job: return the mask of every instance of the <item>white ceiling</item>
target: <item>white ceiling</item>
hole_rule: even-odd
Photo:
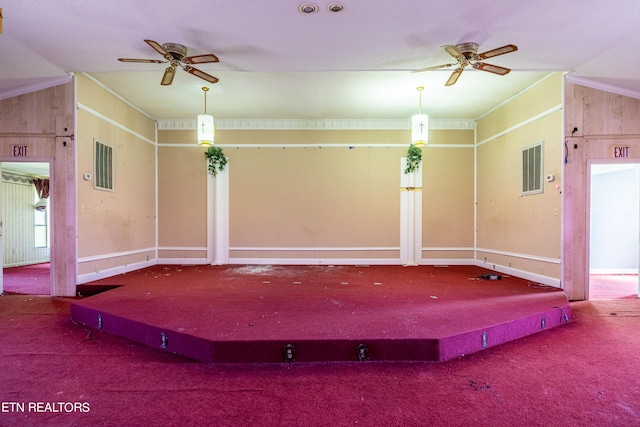
[[[553,71],[566,71],[577,81],[640,98],[640,55],[634,54],[640,43],[640,3],[636,0],[595,1],[591,0],[474,0],[342,0],[346,10],[336,14],[325,9],[332,0],[311,0],[319,6],[318,14],[304,15],[297,10],[304,0],[183,0],[179,2],[163,0],[57,1],[9,0],[3,1],[3,32],[0,36],[0,99],[63,81],[70,72],[86,72],[155,119],[191,119],[203,111],[203,85],[212,86],[207,99],[207,112],[219,119],[406,119],[418,111],[417,85],[424,86],[423,111],[439,119],[475,118]],[[171,87],[159,86],[165,65],[118,62],[117,57],[162,59],[143,39],[184,44],[191,55],[215,53],[221,62],[197,67],[221,79],[215,86],[179,70]],[[413,73],[408,70],[452,62],[440,46],[470,41],[480,43],[480,52],[512,43],[520,50],[485,61],[514,69],[505,77],[467,68],[454,87],[443,87],[452,69]]]
[[[2,162],[0,164],[2,171],[13,172],[18,174],[41,177],[49,177],[49,163],[37,162]]]

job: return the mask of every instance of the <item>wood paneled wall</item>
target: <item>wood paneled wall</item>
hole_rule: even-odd
[[[75,296],[76,276],[76,240],[77,234],[75,218],[76,192],[75,146],[74,129],[75,116],[74,91],[74,83],[68,83],[0,101],[0,161],[13,161],[50,162],[50,169],[52,209],[51,257],[52,295],[65,296]],[[25,156],[16,157],[15,146],[27,147]]]
[[[47,247],[34,248],[35,236],[35,226],[34,203],[35,192],[32,179],[12,174],[3,173],[2,188],[2,212],[4,245],[3,262],[4,267],[18,266],[45,262],[49,262],[50,253]]]
[[[566,82],[565,87],[565,128],[566,160],[564,167],[565,182],[563,196],[563,288],[571,300],[581,300],[588,297],[589,246],[588,217],[589,207],[590,163],[611,163],[640,162],[640,100]],[[629,146],[630,158],[612,158],[610,148],[617,145]]]

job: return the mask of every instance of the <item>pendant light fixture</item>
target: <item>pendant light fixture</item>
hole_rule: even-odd
[[[206,147],[210,147],[214,142],[215,135],[214,120],[213,116],[206,114],[206,95],[209,88],[207,87],[202,87],[204,94],[204,114],[198,115],[197,122],[198,142],[201,146]]]
[[[417,89],[419,93],[419,113],[413,116],[412,117],[412,144],[418,147],[422,147],[428,143],[428,115],[422,113],[422,92],[425,88],[422,86],[418,86]]]

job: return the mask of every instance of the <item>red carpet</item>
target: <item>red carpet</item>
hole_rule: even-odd
[[[612,275],[599,275],[593,274],[589,276],[589,299],[607,299],[630,298],[638,298],[638,275]]]
[[[3,268],[3,288],[5,293],[11,293],[35,295],[50,295],[50,263],[43,263],[24,266]]]
[[[248,426],[259,427],[286,426],[391,426],[477,427],[492,426],[526,427],[559,426],[567,427],[640,426],[640,327],[640,300],[631,299],[571,303],[571,323],[444,363],[422,362],[369,362],[238,364],[202,364],[106,333],[78,326],[70,320],[70,305],[76,299],[9,295],[0,297],[0,397],[7,410],[0,412],[0,425],[13,427],[50,426]],[[9,404],[61,403],[88,405],[88,412],[12,411]]]
[[[477,280],[478,276],[491,272],[472,266],[433,267],[365,266],[158,266],[125,275],[106,279],[82,288],[87,291],[93,286],[124,285],[118,288],[74,302],[71,313],[75,321],[155,347],[161,348],[205,362],[283,362],[284,347],[292,343],[295,361],[358,361],[357,346],[364,343],[369,360],[417,360],[440,361],[451,359],[566,323],[570,318],[570,307],[564,293],[557,289],[535,285],[521,279],[503,276],[501,280]]]

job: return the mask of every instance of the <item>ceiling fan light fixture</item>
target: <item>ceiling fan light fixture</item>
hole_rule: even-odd
[[[475,69],[488,72],[499,75],[507,75],[511,70],[507,68],[478,61],[517,51],[518,47],[512,44],[505,45],[482,53],[478,53],[479,44],[472,42],[466,42],[455,45],[445,45],[441,47],[457,62],[423,68],[411,71],[412,73],[444,68],[456,65],[458,66],[452,73],[444,86],[451,86],[455,84],[466,67],[470,65]]]
[[[304,3],[299,6],[299,9],[300,13],[305,14],[313,14],[317,13],[319,8],[316,4],[312,3]]]
[[[413,116],[411,122],[412,138],[411,140],[413,145],[417,147],[421,147],[425,146],[428,142],[428,131],[429,127],[428,122],[428,115],[422,113],[422,91],[424,90],[424,86],[418,86],[417,89],[419,93],[419,113]]]
[[[477,57],[477,53],[479,46],[476,42],[471,42],[459,43],[461,44],[456,45],[456,48],[466,59],[471,60],[475,59]]]
[[[202,87],[204,94],[204,114],[197,115],[197,122],[198,144],[204,147],[209,147],[214,144],[215,137],[215,133],[214,120],[213,116],[206,114],[206,95],[209,88],[207,87]]]
[[[175,60],[179,61],[187,55],[187,49],[185,46],[175,43],[164,43],[162,46]]]
[[[161,85],[166,86],[171,85],[177,68],[179,67],[191,74],[207,81],[212,84],[218,82],[217,78],[191,66],[193,64],[199,64],[219,62],[217,56],[211,53],[191,56],[187,56],[187,48],[183,45],[175,43],[166,43],[162,44],[150,39],[144,39],[145,42],[164,58],[164,60],[150,59],[124,58],[117,58],[122,62],[145,63],[168,63],[169,65],[165,70],[164,74],[161,81]]]

